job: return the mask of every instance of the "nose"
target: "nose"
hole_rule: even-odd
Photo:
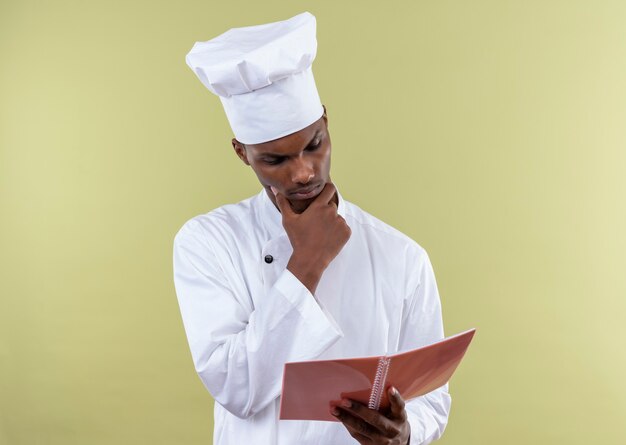
[[[301,158],[295,160],[292,172],[292,182],[302,184],[306,184],[315,177],[313,166],[311,162]]]

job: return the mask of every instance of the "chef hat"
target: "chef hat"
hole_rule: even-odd
[[[236,139],[245,144],[262,143],[282,137],[307,127],[322,116],[323,110],[314,79],[311,66],[317,51],[316,18],[307,11],[287,20],[255,26],[233,28],[207,42],[196,42],[186,57],[186,62],[205,86],[213,93],[219,96]]]

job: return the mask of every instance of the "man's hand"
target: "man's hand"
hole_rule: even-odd
[[[354,438],[362,445],[408,445],[411,433],[405,408],[405,403],[397,390],[393,387],[389,388],[390,411],[386,416],[358,402],[344,399],[336,406],[331,407],[331,413],[342,422],[350,434]]]
[[[287,267],[313,294],[315,290],[323,272],[329,264],[338,254],[350,237],[351,231],[345,220],[337,212],[337,205],[334,199],[336,188],[331,182],[325,184],[324,188],[304,212],[299,214],[294,212],[285,196],[279,193],[275,194],[276,201],[282,216],[282,223],[293,248],[293,252]]]

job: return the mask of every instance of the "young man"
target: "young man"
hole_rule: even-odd
[[[278,421],[283,365],[290,361],[377,355],[411,349],[443,339],[441,308],[434,275],[426,252],[414,241],[344,199],[330,180],[331,142],[326,111],[319,99],[311,68],[316,53],[315,18],[307,12],[285,21],[230,30],[210,41],[196,43],[186,60],[205,86],[220,97],[235,136],[231,142],[238,157],[255,172],[263,188],[258,195],[190,219],[177,233],[174,243],[174,277],[179,304],[195,367],[200,377],[215,400],[214,444],[426,444],[440,437],[447,423],[451,401],[446,386],[405,403],[394,388],[389,388],[391,411],[382,414],[349,399],[328,408],[339,422]]]

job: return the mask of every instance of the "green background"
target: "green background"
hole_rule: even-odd
[[[194,372],[173,287],[171,256],[173,235],[187,219],[226,203],[239,201],[260,191],[255,175],[237,159],[229,143],[232,135],[218,99],[207,91],[183,61],[194,42],[207,40],[232,27],[277,21],[308,10],[317,16],[319,50],[313,67],[321,97],[327,107],[333,146],[332,176],[345,198],[415,238],[429,252],[438,278],[447,335],[475,326],[479,332],[450,387],[454,404],[442,445],[621,444],[626,436],[626,356],[623,345],[626,334],[626,236],[626,2],[620,1],[268,1],[0,1],[0,444],[211,444],[212,401]]]

